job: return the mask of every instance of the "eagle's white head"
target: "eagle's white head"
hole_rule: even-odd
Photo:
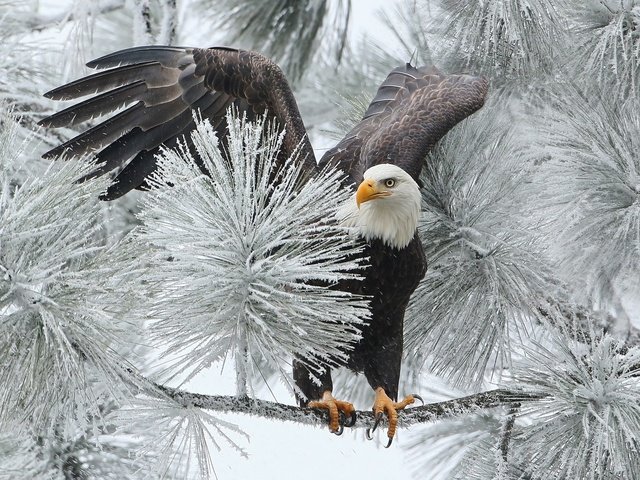
[[[381,239],[385,244],[400,249],[406,247],[412,239],[417,227],[421,204],[421,196],[419,187],[410,175],[398,166],[390,164],[379,164],[368,169],[364,174],[364,179],[359,186],[352,200],[348,202],[338,214],[343,225],[357,228],[361,236],[368,240],[375,239]]]

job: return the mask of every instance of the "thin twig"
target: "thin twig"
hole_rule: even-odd
[[[591,342],[591,331],[597,334],[615,332],[616,318],[609,314],[603,314],[600,312],[594,312],[583,306],[577,305],[569,305],[563,302],[547,299],[550,305],[558,309],[561,316],[561,323],[558,320],[551,309],[544,305],[538,305],[538,311],[546,320],[562,329],[569,335],[576,340],[587,344]],[[640,345],[640,329],[630,326],[625,339],[623,338],[626,348],[629,348]],[[615,337],[620,338],[619,333]]]
[[[508,415],[502,427],[500,449],[504,463],[508,462],[508,458],[509,446],[513,429],[518,411],[521,405],[519,402],[516,402],[511,405],[508,412]]]

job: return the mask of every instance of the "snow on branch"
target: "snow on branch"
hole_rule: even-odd
[[[594,78],[596,82],[621,99],[625,99],[631,96],[638,96],[638,85],[640,81],[640,37],[637,30],[640,25],[640,5],[637,1],[615,0],[602,0],[598,2],[567,2],[568,14],[573,19],[572,28],[578,46],[569,64],[581,78]]]
[[[199,0],[196,4],[200,7],[203,17],[211,23],[213,31],[224,30],[229,44],[240,44],[258,49],[276,60],[286,71],[290,80],[295,81],[299,80],[310,66],[319,60],[339,64],[347,50],[347,35],[350,23],[351,11],[351,0],[338,0],[333,2],[309,0],[266,2],[262,0],[227,0],[224,9],[210,7],[211,1]]]
[[[480,2],[469,2],[465,0],[442,0],[443,13],[439,20],[438,27],[448,40],[445,44],[450,52],[455,52],[455,57],[462,57],[466,68],[493,76],[516,77],[527,77],[551,70],[556,46],[564,31],[562,17],[558,14],[554,2],[547,0],[488,0]]]
[[[608,333],[623,341],[625,350],[640,345],[640,329],[630,325],[624,338],[620,338],[620,333],[618,327],[619,319],[609,313],[595,312],[582,305],[571,304],[555,299],[547,298],[546,303],[538,306],[538,310],[549,324],[556,326],[574,340],[585,343],[591,343],[595,338]]]
[[[326,412],[309,408],[305,408],[264,400],[246,397],[208,395],[189,392],[182,390],[150,383],[150,387],[168,396],[183,407],[193,407],[224,412],[241,413],[277,420],[290,421],[308,425],[325,426],[328,421]],[[460,398],[412,407],[398,413],[399,426],[406,427],[420,423],[425,423],[446,418],[474,413],[483,410],[530,401],[536,401],[543,397],[539,394],[507,389],[496,389],[475,394]],[[357,419],[354,428],[370,427],[375,419],[372,411],[356,411]]]
[[[97,308],[100,299],[108,289],[109,267],[118,267],[115,263],[104,265],[101,256],[104,250],[95,219],[99,214],[98,195],[106,186],[106,180],[79,184],[75,181],[88,172],[92,165],[82,160],[53,163],[40,177],[22,176],[23,144],[17,134],[17,120],[10,115],[0,116],[0,138],[8,142],[0,147],[0,332],[0,383],[5,386],[0,393],[0,428],[10,425],[18,418],[28,419],[41,430],[56,429],[60,435],[70,434],[91,415],[99,416],[98,401],[107,389],[115,395],[122,372],[116,350],[134,330],[133,326],[111,315],[111,302],[105,302],[106,308]],[[97,387],[97,380],[108,388]]]
[[[542,133],[539,142],[550,154],[544,177],[545,187],[549,193],[538,205],[540,217],[548,219],[556,239],[555,249],[565,271],[565,278],[580,279],[580,287],[589,295],[608,288],[608,284],[626,279],[636,279],[640,261],[640,158],[637,153],[640,148],[640,140],[637,134],[640,128],[640,101],[632,97],[624,101],[612,99],[607,90],[587,95],[575,88],[558,97],[553,115],[539,118],[538,122]]]

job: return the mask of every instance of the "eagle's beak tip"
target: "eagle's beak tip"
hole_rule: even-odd
[[[375,195],[377,192],[375,185],[375,181],[370,179],[364,179],[360,184],[357,190],[356,195],[356,202],[359,209],[361,204],[366,202],[375,197]]]

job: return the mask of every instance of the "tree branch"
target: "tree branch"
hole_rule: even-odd
[[[571,304],[550,298],[546,301],[557,308],[563,318],[562,322],[558,322],[555,315],[546,306],[540,305],[537,307],[540,314],[551,323],[560,328],[577,341],[589,344],[592,340],[592,332],[597,335],[607,333],[613,333],[614,337],[623,339],[627,348],[629,348],[640,345],[640,329],[630,326],[625,338],[621,338],[620,332],[615,333],[615,328],[617,321],[615,317],[609,314],[598,312],[594,312],[583,306]]]
[[[188,392],[156,384],[153,384],[153,389],[162,393],[184,407],[194,407],[225,412],[242,413],[277,420],[298,422],[302,424],[319,426],[328,424],[328,417],[326,413],[318,410],[245,397],[209,395]],[[454,416],[465,415],[487,409],[503,406],[511,406],[515,403],[537,400],[545,396],[538,394],[499,389],[479,393],[456,399],[414,407],[398,412],[398,423],[400,427],[406,427],[419,423],[425,423]],[[369,427],[374,421],[374,414],[370,411],[356,411],[356,428]]]
[[[500,445],[500,449],[502,456],[503,462],[508,462],[509,446],[511,439],[513,429],[520,404],[518,401],[510,406],[507,418],[502,426],[501,438]]]

